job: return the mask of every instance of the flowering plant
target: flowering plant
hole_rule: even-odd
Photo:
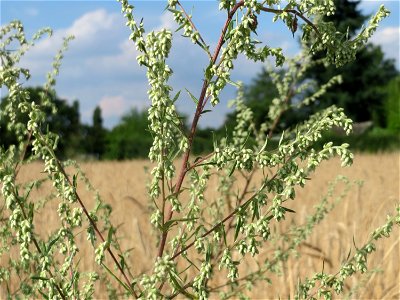
[[[15,293],[35,298],[41,296],[49,299],[92,298],[97,280],[108,282],[109,297],[116,297],[121,290],[129,297],[144,299],[174,298],[180,295],[195,299],[206,299],[217,292],[222,299],[237,295],[244,298],[243,288],[265,279],[265,274],[276,271],[278,262],[286,260],[289,251],[299,245],[330,209],[324,200],[303,228],[299,226],[287,249],[240,278],[239,266],[245,260],[258,255],[263,245],[272,241],[271,226],[293,212],[285,203],[296,197],[296,187],[303,187],[319,164],[335,155],[339,156],[343,166],[351,165],[353,157],[346,144],[336,145],[328,142],[320,151],[312,148],[322,133],[337,125],[349,133],[352,129],[352,122],[339,107],[332,106],[309,117],[306,121],[287,131],[279,133],[280,141],[274,150],[267,143],[274,137],[281,115],[289,108],[298,108],[316,100],[332,85],[340,82],[340,77],[333,78],[312,95],[298,102],[292,99],[309,87],[309,82],[301,83],[302,76],[310,63],[309,53],[326,52],[325,62],[340,66],[354,59],[356,51],[366,43],[388,12],[383,6],[354,39],[348,39],[345,33],[338,33],[333,25],[322,21],[322,17],[336,13],[332,0],[290,0],[282,10],[280,0],[246,1],[221,0],[218,9],[227,11],[226,20],[214,52],[205,41],[179,0],[168,0],[168,7],[184,36],[203,49],[210,60],[205,68],[202,89],[198,98],[188,91],[196,106],[189,133],[185,131],[175,105],[181,93],[172,94],[173,88],[167,83],[173,72],[166,62],[172,45],[173,33],[165,29],[146,34],[143,22],[137,22],[133,15],[133,6],[126,0],[119,0],[133,42],[139,52],[137,62],[146,68],[149,85],[148,95],[151,102],[148,115],[153,142],[148,158],[155,164],[148,192],[154,207],[150,220],[158,234],[158,249],[153,267],[147,272],[137,275],[135,264],[121,248],[115,229],[109,221],[110,209],[100,198],[76,162],[59,160],[55,154],[59,136],[42,126],[45,122],[44,107],[56,108],[50,99],[63,55],[72,37],[68,37],[56,57],[40,103],[30,102],[30,96],[19,84],[20,77],[29,78],[29,70],[17,66],[22,55],[44,34],[52,34],[50,29],[42,30],[27,42],[21,22],[16,21],[2,27],[0,53],[2,62],[0,84],[8,89],[10,101],[2,113],[10,116],[9,130],[18,137],[18,143],[7,149],[0,149],[0,177],[5,208],[0,211],[8,221],[2,228],[0,253],[8,252],[12,244],[19,244],[19,258],[10,260],[9,266],[0,267],[0,280],[8,280],[13,272],[20,277],[20,289]],[[230,74],[239,53],[254,61],[265,61],[272,55],[278,67],[286,62],[281,49],[267,46],[259,47],[254,35],[259,19],[269,16],[285,23],[291,32],[302,29],[305,53],[288,62],[284,76],[277,75],[271,67],[270,72],[279,94],[270,107],[267,121],[258,128],[253,124],[252,111],[245,105],[241,83],[231,81]],[[356,272],[365,272],[367,256],[375,249],[375,241],[390,234],[393,224],[400,224],[400,209],[372,234],[371,238],[353,257],[349,257],[337,274],[329,275],[322,272],[298,285],[296,298],[331,297],[333,292],[341,293],[346,278]],[[220,93],[228,83],[238,87],[237,97],[232,103],[237,113],[235,129],[223,139],[214,141],[214,152],[193,159],[190,154],[199,120],[207,111],[206,104],[218,105]],[[34,216],[41,207],[30,198],[30,190],[42,183],[41,179],[25,184],[18,183],[18,174],[30,145],[34,155],[28,159],[43,161],[43,169],[54,188],[52,197],[57,199],[60,228],[44,238],[35,233]],[[101,269],[82,272],[79,268],[77,233],[82,227],[86,230],[87,238],[94,247],[94,258]],[[96,194],[96,205],[91,211],[77,192],[77,185],[81,181]],[[211,177],[219,176],[218,197],[209,199],[206,194]],[[19,123],[15,117],[17,111],[29,113],[28,123]],[[245,184],[237,193],[236,176],[243,176]],[[226,282],[216,285],[215,274],[226,274]],[[5,48],[16,41],[21,46],[12,53]],[[112,285],[105,279],[109,274],[119,285]],[[71,175],[65,170],[69,166],[75,167],[75,173]],[[175,168],[174,160],[180,156],[180,168]],[[257,171],[262,180],[253,180]]]

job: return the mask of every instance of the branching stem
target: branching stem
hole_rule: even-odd
[[[188,170],[188,162],[193,142],[197,127],[202,111],[203,111],[207,88],[209,84],[208,80],[204,80],[199,99],[193,119],[188,140],[188,148],[184,154],[182,163],[176,184],[174,190],[174,194],[179,194],[182,185],[186,174]],[[238,9],[244,5],[244,1],[237,2],[229,13],[223,28],[211,62],[214,66],[216,62],[224,41],[225,34],[234,15]],[[291,9],[285,10],[280,10],[263,7],[260,10],[277,14],[279,14],[286,12],[294,14],[302,19],[314,29],[318,35],[320,35],[316,26],[299,12],[296,10]],[[168,231],[162,233],[157,256],[160,257],[163,255],[168,234]],[[170,203],[167,209],[165,223],[172,219],[173,213],[172,206]],[[165,216],[165,211],[163,211],[163,215]],[[179,250],[179,254],[183,252]],[[176,257],[176,253],[175,255],[172,257]],[[229,216],[229,218],[233,216]]]

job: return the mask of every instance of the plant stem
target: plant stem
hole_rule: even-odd
[[[106,241],[93,219],[91,217],[82,200],[79,195],[74,188],[74,195],[76,198],[89,222],[103,243]],[[70,179],[60,161],[56,157],[53,151],[46,143],[42,138],[43,137],[39,134],[36,138],[47,148],[49,152],[55,160],[58,168],[65,178],[70,186],[74,186]],[[110,247],[107,247],[107,252],[111,255],[112,259],[123,276],[128,286],[135,298],[139,298],[138,297],[135,291],[131,286],[130,280],[129,280],[122,267],[116,258],[113,252]]]
[[[188,138],[188,147],[184,155],[178,178],[174,191],[175,194],[178,194],[181,188],[184,179],[188,169],[188,162],[191,150],[199,119],[201,114],[203,110],[203,103],[205,99],[207,89],[209,82],[206,80],[204,80],[198,103],[196,109],[195,115],[194,115],[191,127],[190,134]],[[229,24],[233,16],[237,9],[242,5],[236,4],[235,6],[229,14],[222,31],[220,36],[219,41],[213,55],[212,60],[212,64],[215,64],[221,49],[224,41],[224,37],[227,30]],[[167,231],[162,234],[157,257],[161,257],[163,254],[168,233]],[[172,210],[172,205],[169,204],[167,211],[168,211],[166,221],[172,220],[173,211]]]
[[[18,195],[14,192],[14,195],[17,200],[19,206],[23,215],[24,219],[29,221],[28,216],[27,216],[24,208],[19,199]],[[32,233],[32,241],[35,246],[35,247],[40,255],[42,255],[42,251],[34,235]],[[55,286],[62,299],[65,300],[67,299],[62,291],[61,287],[55,282]],[[55,277],[52,273],[51,270],[47,270],[49,274],[52,278],[56,278]]]
[[[207,88],[209,84],[208,80],[204,80],[196,110],[192,122],[190,133],[188,139],[188,147],[184,155],[178,178],[174,190],[174,194],[179,194],[183,181],[188,170],[188,162],[193,142],[199,119],[204,108],[204,104]],[[244,5],[244,1],[237,2],[229,13],[222,31],[211,62],[214,66],[222,47],[227,29],[234,15],[238,9]],[[262,7],[261,10],[267,12],[279,14],[286,12],[294,14],[302,19],[315,30],[315,31],[320,37],[320,34],[316,26],[309,20],[296,10],[291,9],[287,10],[281,10]],[[157,256],[160,257],[163,255],[168,234],[168,231],[162,233]],[[172,219],[173,213],[171,204],[168,205],[167,212],[167,218],[164,220],[167,222]],[[163,213],[165,217],[164,210]]]

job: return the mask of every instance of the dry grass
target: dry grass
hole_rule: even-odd
[[[351,180],[364,180],[364,186],[354,186],[344,199],[316,229],[306,242],[300,248],[301,257],[297,259],[289,259],[283,266],[283,276],[271,276],[272,285],[262,284],[245,293],[255,299],[287,298],[294,294],[297,281],[299,277],[311,276],[322,269],[322,261],[325,260],[325,271],[335,273],[353,245],[353,237],[356,244],[360,246],[366,241],[370,232],[384,222],[387,213],[392,212],[399,200],[399,153],[377,155],[357,154],[352,168],[341,168],[338,159],[323,163],[306,187],[298,191],[297,199],[286,205],[297,212],[273,229],[282,232],[292,224],[303,224],[307,216],[327,191],[327,184],[339,174],[347,175]],[[103,199],[113,207],[112,220],[115,225],[120,225],[117,235],[123,238],[121,244],[123,249],[133,248],[130,264],[136,274],[146,271],[152,264],[157,250],[154,236],[148,223],[148,200],[146,196],[146,178],[145,167],[151,167],[148,161],[128,161],[126,162],[105,162],[85,163],[81,165],[94,186],[98,189]],[[346,282],[352,287],[358,284],[359,288],[351,298],[364,299],[400,299],[400,290],[399,231],[397,227],[389,239],[381,240],[368,263],[370,269],[379,268],[381,272],[372,274],[364,280],[357,277]],[[49,234],[58,223],[55,210],[58,204],[50,202],[46,210],[35,216],[35,228],[42,237]],[[82,270],[95,268],[92,248],[85,240],[85,233],[78,236],[83,246],[80,252]],[[35,163],[24,167],[19,175],[21,181],[44,176],[40,164]],[[81,187],[78,192],[90,208],[94,203],[92,193]],[[31,199],[38,199],[47,192],[49,187],[45,186],[32,194]],[[272,252],[268,244],[263,247],[260,258],[265,257]],[[241,269],[242,275],[253,266],[251,260]],[[96,295],[100,298],[106,298],[103,286]],[[206,192],[209,198],[215,192],[213,187]],[[0,297],[5,297],[4,284],[0,289]]]

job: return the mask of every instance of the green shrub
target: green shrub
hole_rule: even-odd
[[[387,128],[391,130],[400,134],[400,75],[394,79],[390,81],[386,88],[388,95],[386,101],[386,106],[385,106],[387,118]]]

